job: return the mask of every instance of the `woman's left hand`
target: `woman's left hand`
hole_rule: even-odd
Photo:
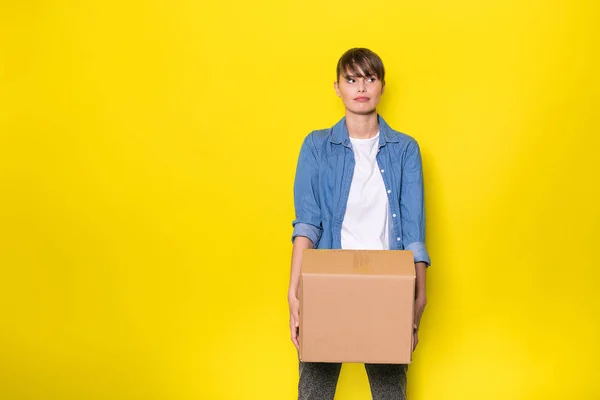
[[[426,304],[426,299],[425,295],[421,295],[423,296],[419,296],[415,299],[414,312],[413,338],[413,351],[415,350],[418,343],[418,331],[420,324],[421,318],[425,308]]]

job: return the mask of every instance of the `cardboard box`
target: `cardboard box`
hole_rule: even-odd
[[[412,362],[413,314],[415,287],[415,266],[412,252],[403,250],[310,250],[303,251],[299,291],[300,307],[299,337],[300,345],[300,360],[307,362],[350,362],[407,364]]]

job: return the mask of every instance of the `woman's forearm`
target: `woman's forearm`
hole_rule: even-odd
[[[426,262],[415,262],[416,276],[416,287],[415,298],[423,297],[426,298]]]
[[[300,276],[302,257],[302,252],[306,249],[312,249],[314,246],[312,241],[306,237],[302,236],[298,236],[294,239],[292,255],[290,278],[290,281],[288,293],[288,297],[298,297],[298,287]]]

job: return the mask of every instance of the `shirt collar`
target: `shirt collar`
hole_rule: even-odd
[[[346,117],[344,117],[334,125],[330,134],[330,142],[337,144],[342,144],[348,148],[350,142],[346,124]],[[377,114],[378,122],[380,131],[379,140],[379,147],[383,147],[389,142],[398,142],[399,140],[396,134],[379,114]]]

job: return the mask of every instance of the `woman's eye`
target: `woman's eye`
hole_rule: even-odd
[[[353,79],[348,79],[347,82],[349,83],[353,83],[356,81]]]

